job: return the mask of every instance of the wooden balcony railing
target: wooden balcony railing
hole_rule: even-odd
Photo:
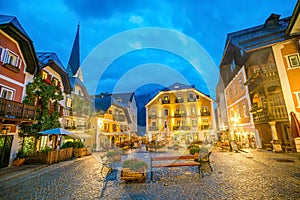
[[[186,117],[188,115],[185,113],[174,113],[174,117]]]
[[[190,126],[173,126],[173,130],[190,130]]]
[[[0,117],[5,120],[22,121],[33,121],[35,118],[36,111],[36,107],[34,106],[27,105],[22,103],[10,100],[4,99],[5,98],[0,98]]]

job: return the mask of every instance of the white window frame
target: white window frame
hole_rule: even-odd
[[[285,56],[287,60],[288,65],[288,69],[293,69],[300,68],[300,58],[299,53],[292,53],[294,54],[290,54]],[[293,66],[291,62],[291,58],[294,57],[296,60],[297,58],[298,65]]]
[[[4,63],[10,64],[11,65],[17,68],[20,68],[21,64],[21,60],[18,55],[19,54],[17,54],[9,49],[6,49],[0,46],[1,50],[2,49],[0,53],[0,60]],[[11,61],[14,60],[14,62]]]
[[[15,94],[15,90],[6,86],[0,85],[1,87],[0,97],[5,99],[12,100],[14,99]],[[4,91],[8,92],[12,93],[11,94],[10,98],[4,97],[2,96]]]

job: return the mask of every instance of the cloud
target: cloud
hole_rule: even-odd
[[[129,20],[129,22],[134,23],[132,24],[136,24],[140,26],[143,24],[144,20],[142,17],[136,15],[132,15]]]

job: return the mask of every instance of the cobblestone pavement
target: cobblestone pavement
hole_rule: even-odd
[[[99,154],[97,153],[90,156],[72,161],[63,162],[46,167],[9,181],[3,186],[1,186],[0,199],[114,199],[226,199],[300,199],[300,154],[286,153],[288,154],[275,153],[263,150],[253,150],[249,153],[221,152],[214,148],[211,157],[213,172],[207,172],[202,179],[197,173],[197,167],[160,168],[155,170],[154,175],[154,181],[150,180],[149,172],[145,183],[125,183],[120,180],[120,165],[116,167],[118,170],[109,173],[105,182],[100,173],[101,163],[98,159]],[[149,162],[150,153],[138,153],[129,155],[131,157],[139,157]],[[122,157],[124,160],[127,156]]]

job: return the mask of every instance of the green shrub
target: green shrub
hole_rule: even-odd
[[[65,148],[73,147],[74,148],[83,148],[84,146],[84,144],[80,141],[75,141],[73,142],[70,141],[66,142],[64,145],[63,143],[62,149]]]
[[[74,147],[73,142],[67,141],[69,142],[64,143],[61,148],[63,149],[66,148],[73,147],[73,145]]]
[[[200,148],[195,146],[194,146],[190,148],[189,151],[191,155],[194,155],[195,153],[199,153]]]

